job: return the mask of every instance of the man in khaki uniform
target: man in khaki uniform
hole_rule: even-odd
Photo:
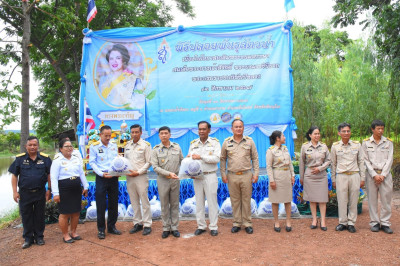
[[[259,168],[258,153],[254,141],[249,136],[243,136],[244,124],[242,120],[237,119],[232,122],[233,137],[226,138],[222,146],[221,152],[220,167],[222,179],[224,183],[228,183],[228,187],[232,204],[233,214],[233,226],[231,232],[236,233],[240,231],[242,225],[244,225],[247,233],[252,235],[253,231],[251,217],[251,207],[252,183],[258,182]],[[228,173],[226,173],[226,163],[228,159],[228,165],[227,167]],[[250,170],[254,168],[254,173]]]
[[[152,218],[148,194],[148,187],[149,185],[147,171],[150,166],[151,148],[150,143],[141,139],[142,129],[141,125],[135,124],[130,127],[131,139],[125,146],[124,157],[130,161],[133,168],[127,176],[127,188],[134,213],[133,221],[134,227],[128,232],[132,234],[142,230],[144,225],[143,235],[147,235],[151,233]],[[140,200],[142,204],[143,218],[140,206]]]
[[[164,126],[159,129],[159,137],[162,142],[154,147],[151,156],[151,162],[154,171],[158,174],[157,181],[159,195],[161,206],[161,216],[163,224],[163,229],[162,238],[167,238],[170,234],[172,230],[173,237],[180,237],[180,234],[178,230],[179,220],[179,208],[180,186],[180,181],[178,175],[180,166],[183,156],[180,146],[176,143],[170,141],[171,134],[169,127]]]
[[[207,227],[205,219],[205,195],[207,199],[209,210],[209,218],[210,222],[209,227],[211,236],[218,236],[218,228],[217,224],[218,220],[218,202],[217,198],[218,182],[217,172],[218,168],[218,164],[220,161],[221,147],[218,139],[209,137],[209,135],[211,128],[210,122],[202,121],[198,123],[199,138],[192,141],[189,150],[188,156],[191,156],[193,160],[200,160],[203,172],[203,177],[197,178],[193,180],[196,200],[196,217],[198,229],[194,233],[195,235],[199,235],[205,232]]]
[[[331,173],[332,183],[337,192],[339,219],[339,224],[336,228],[336,231],[342,231],[347,228],[349,232],[353,233],[357,232],[354,226],[357,218],[357,207],[359,195],[359,189],[364,186],[365,180],[365,167],[361,148],[361,144],[357,141],[350,140],[351,134],[351,125],[347,123],[341,123],[338,127],[338,135],[341,136],[341,141],[333,143],[331,150]]]
[[[366,168],[366,182],[370,219],[371,232],[378,232],[381,228],[385,233],[392,234],[393,230],[390,228],[391,206],[393,186],[392,176],[390,172],[393,161],[393,143],[389,138],[385,138],[383,135],[385,125],[383,121],[379,120],[374,120],[371,125],[371,129],[373,134],[371,137],[364,140],[362,146]],[[378,214],[378,193],[381,200],[381,205],[380,218]]]

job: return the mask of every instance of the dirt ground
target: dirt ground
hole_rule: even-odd
[[[139,233],[130,236],[128,231],[132,226],[132,222],[118,222],[116,227],[124,233],[120,236],[108,235],[104,241],[97,238],[96,222],[88,222],[78,226],[78,232],[84,239],[71,244],[63,244],[61,233],[57,224],[46,225],[45,236],[46,245],[42,246],[35,245],[22,251],[22,228],[9,227],[1,230],[0,241],[0,265],[62,265],[75,264],[120,265],[124,264],[133,265],[263,265],[300,264],[310,265],[321,264],[350,265],[400,265],[400,192],[396,191],[393,203],[392,227],[395,233],[389,236],[382,231],[375,233],[371,232],[368,225],[369,219],[367,200],[364,201],[362,214],[358,216],[356,227],[358,233],[352,234],[346,231],[336,233],[334,229],[338,222],[337,218],[327,218],[328,231],[308,229],[312,219],[308,218],[293,219],[292,223],[293,231],[288,233],[284,230],[280,233],[273,232],[273,219],[253,219],[254,227],[254,234],[248,236],[243,229],[235,235],[230,232],[232,224],[231,219],[219,219],[219,235],[215,237],[210,236],[209,232],[200,236],[192,235],[196,228],[196,221],[181,221],[179,227],[181,234],[180,238],[170,237],[166,239],[161,239],[162,227],[161,221],[154,221],[153,226],[153,232],[148,236],[144,236]],[[281,220],[281,227],[284,227],[284,220]]]

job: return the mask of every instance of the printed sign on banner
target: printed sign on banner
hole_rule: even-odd
[[[292,101],[293,89],[291,83],[290,63],[291,57],[291,34],[285,23],[254,23],[252,24],[235,24],[202,26],[186,28],[130,28],[89,32],[85,37],[83,65],[85,77],[85,83],[81,91],[81,101],[85,98],[96,125],[100,125],[101,121],[117,129],[123,120],[130,124],[134,123],[145,124],[146,118],[153,129],[167,124],[172,128],[195,128],[198,121],[203,120],[209,121],[216,128],[229,126],[234,118],[244,119],[247,124],[289,124],[292,116]]]

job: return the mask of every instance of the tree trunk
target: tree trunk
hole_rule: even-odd
[[[20,151],[23,152],[25,151],[25,147],[26,141],[29,135],[29,106],[30,84],[30,58],[29,54],[30,42],[31,31],[30,12],[29,3],[25,1],[22,1],[23,13],[24,16],[23,21],[22,54],[22,91],[21,114],[21,124],[20,147]]]

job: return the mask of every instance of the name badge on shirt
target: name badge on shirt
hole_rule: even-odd
[[[44,161],[43,160],[39,160],[38,159],[37,164],[44,164]]]
[[[63,165],[67,165],[67,162],[63,161],[62,164]]]
[[[24,160],[23,163],[25,165],[29,165],[29,160]]]
[[[101,148],[99,148],[98,151],[100,153],[104,153],[103,149]]]
[[[233,144],[231,144],[226,147],[233,147]]]

